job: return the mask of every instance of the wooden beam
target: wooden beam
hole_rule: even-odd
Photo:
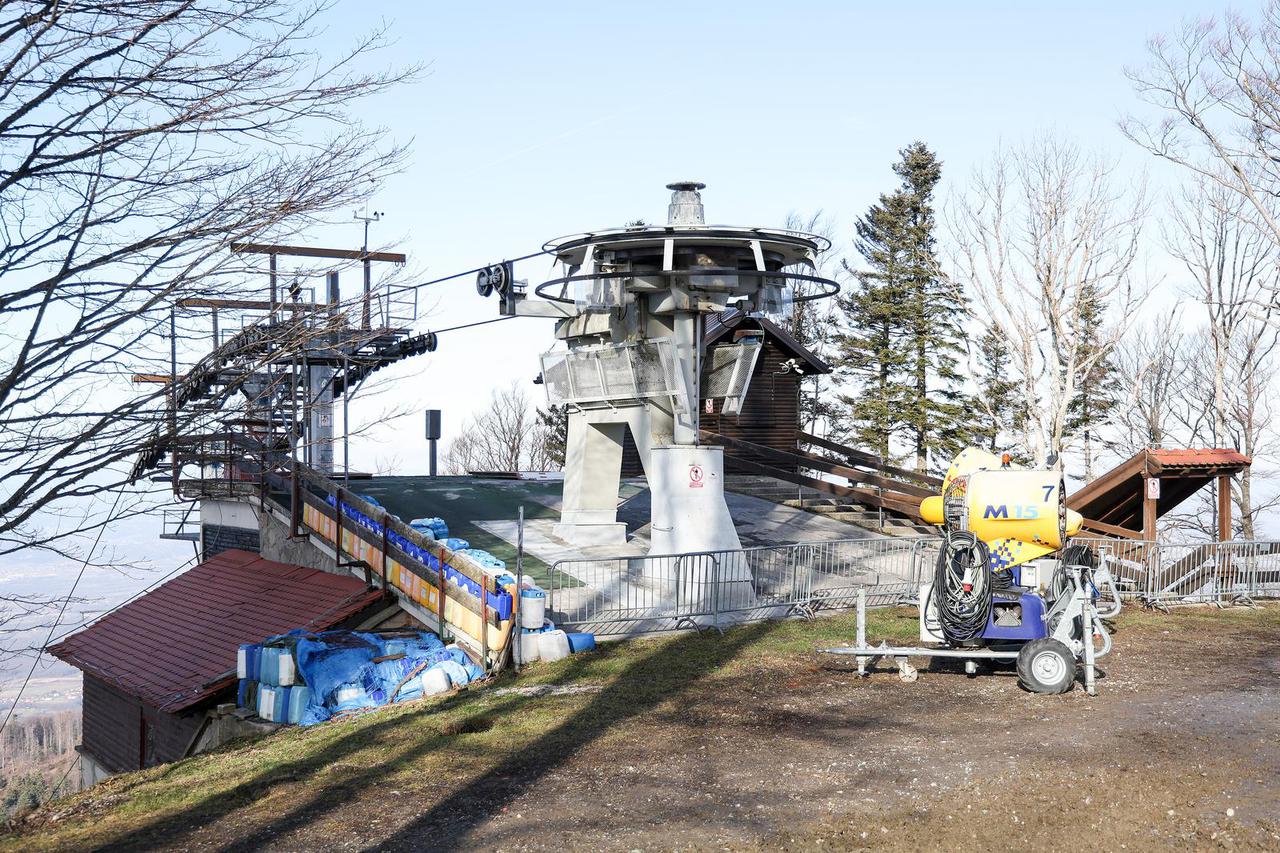
[[[1105,534],[1133,540],[1138,540],[1142,539],[1142,533],[1124,527],[1107,523],[1093,519],[1086,518],[1083,522],[1082,527],[1088,530]]]
[[[136,384],[148,383],[163,384],[169,384],[172,377],[168,374],[143,374],[134,374],[131,381]],[[183,377],[179,377],[180,382]]]
[[[723,444],[728,447],[740,449],[750,453],[768,456],[804,467],[846,477],[851,480],[878,487],[908,497],[929,497],[936,493],[932,490],[921,486],[890,479],[842,465],[832,461],[801,452],[789,452],[766,446],[709,432],[704,430],[703,436]],[[738,462],[747,461],[739,457]]]
[[[365,260],[405,264],[407,259],[405,254],[398,253],[312,247],[248,243],[232,243],[230,247],[232,253],[262,254],[350,260]]]
[[[1233,537],[1232,528],[1232,499],[1231,476],[1225,474],[1218,476],[1217,513],[1217,526],[1218,542],[1230,541]]]
[[[1155,478],[1144,476],[1141,482],[1142,494],[1142,508],[1143,536],[1146,541],[1151,542],[1156,541],[1157,523],[1158,512],[1157,514],[1158,499],[1149,496],[1150,481],[1154,480],[1158,485],[1159,480]]]
[[[904,478],[923,486],[938,487],[942,485],[943,479],[888,464],[873,454],[851,448],[829,440],[798,430],[797,435],[800,442],[810,444],[843,455],[851,461],[864,467],[868,467],[883,473]]]
[[[755,468],[760,473],[840,497],[848,497],[858,502],[890,510],[920,521],[919,505],[879,495],[869,490],[847,487],[758,463]]]

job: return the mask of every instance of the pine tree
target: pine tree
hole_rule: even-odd
[[[1064,436],[1069,440],[1079,437],[1082,441],[1084,457],[1084,477],[1087,482],[1094,478],[1094,461],[1093,444],[1098,426],[1106,421],[1119,401],[1121,394],[1119,375],[1110,351],[1101,352],[1103,345],[1100,329],[1105,319],[1105,306],[1095,286],[1087,283],[1081,289],[1077,303],[1077,315],[1073,327],[1081,342],[1077,355],[1080,362],[1094,362],[1079,371],[1074,395],[1068,405]]]
[[[964,351],[961,324],[965,306],[961,289],[942,273],[937,257],[933,192],[941,177],[941,164],[923,143],[917,142],[900,151],[902,160],[892,168],[903,182],[892,194],[882,195],[857,224],[855,245],[867,268],[854,272],[856,286],[839,300],[847,329],[837,341],[837,363],[842,372],[858,377],[858,394],[841,397],[849,414],[850,438],[888,459],[895,436],[908,440],[917,470],[925,470],[930,448],[948,460],[968,439],[966,400],[958,364]]]
[[[901,152],[903,159],[893,169],[903,180],[902,191],[906,194],[905,252],[908,259],[908,376],[903,412],[904,425],[914,448],[916,470],[925,471],[930,448],[938,454],[938,464],[944,465],[966,445],[971,427],[968,423],[968,405],[959,364],[965,352],[962,323],[967,308],[962,289],[943,273],[937,256],[936,219],[932,204],[933,192],[941,178],[941,164],[923,143],[917,141]]]
[[[1022,419],[1017,408],[1017,383],[1009,379],[1009,354],[1006,340],[994,327],[988,327],[979,341],[977,355],[977,369],[974,377],[978,387],[975,411],[981,413],[972,433],[975,441],[980,442],[992,453],[1007,450],[1020,459],[1025,457],[1025,449],[1009,446],[1010,436],[1019,429]]]
[[[568,406],[551,404],[546,410],[537,409],[537,432],[534,468],[561,469],[565,466],[568,431]]]

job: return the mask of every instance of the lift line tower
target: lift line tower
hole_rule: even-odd
[[[781,313],[793,302],[834,296],[839,285],[816,274],[815,257],[830,246],[823,237],[776,229],[706,225],[698,182],[672,183],[667,225],[628,227],[567,236],[548,242],[543,249],[554,256],[562,274],[538,285],[530,295],[526,284],[515,280],[510,262],[481,270],[476,287],[481,296],[499,295],[501,315],[555,318],[557,336],[566,346],[541,356],[542,374],[549,402],[569,409],[562,515],[555,534],[578,545],[623,545],[626,526],[616,518],[625,431],[630,430],[652,494],[652,555],[735,550],[741,546],[724,498],[723,448],[699,444],[700,401],[721,398],[725,414],[739,412],[762,344],[759,338],[747,338],[703,352],[705,318],[734,306],[745,313]]]

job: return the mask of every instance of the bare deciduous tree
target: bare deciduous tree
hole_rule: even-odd
[[[66,536],[91,530],[109,519],[101,498],[126,480],[125,468],[163,421],[166,387],[140,395],[127,385],[130,374],[167,369],[170,306],[184,297],[235,297],[251,284],[227,249],[232,240],[275,240],[363,198],[402,162],[403,149],[383,144],[381,132],[364,128],[348,111],[353,101],[405,79],[405,72],[360,72],[361,59],[381,45],[378,31],[338,54],[322,55],[311,46],[327,4],[297,6],[276,0],[68,0],[5,3],[0,13],[0,230],[0,555],[35,545],[53,548]]]
[[[1130,139],[1157,156],[1191,171],[1201,180],[1239,196],[1276,245],[1280,245],[1280,218],[1275,201],[1280,195],[1280,2],[1271,0],[1255,21],[1237,13],[1188,22],[1175,35],[1155,37],[1148,43],[1149,62],[1127,72],[1141,98],[1165,114],[1155,121],[1131,117],[1122,122],[1122,130]]]
[[[999,151],[989,166],[975,173],[968,193],[958,197],[950,212],[956,274],[968,282],[978,322],[996,329],[1008,343],[1010,368],[1017,385],[1016,400],[1024,445],[1038,465],[1062,449],[1070,406],[1079,384],[1114,349],[1147,293],[1133,282],[1146,206],[1144,188],[1124,188],[1110,165],[1099,156],[1085,154],[1073,143],[1043,136],[1016,149]],[[1085,335],[1089,302],[1105,306],[1111,319],[1106,328]]]
[[[451,443],[445,457],[445,470],[451,473],[460,474],[470,471],[512,472],[534,467],[533,457],[537,454],[538,428],[536,414],[526,393],[517,383],[513,383],[508,389],[493,392],[488,408],[474,415],[464,424],[461,435]]]
[[[1273,323],[1273,301],[1270,296],[1276,289],[1278,248],[1247,198],[1215,181],[1198,176],[1184,187],[1171,212],[1171,228],[1166,236],[1170,253],[1184,265],[1189,277],[1187,289],[1204,312],[1204,321],[1195,350],[1184,352],[1184,362],[1179,372],[1182,406],[1174,406],[1182,421],[1185,441],[1192,444],[1235,447],[1251,457],[1268,450],[1273,388],[1270,363],[1277,344],[1277,330]],[[1233,497],[1244,534],[1251,537],[1259,508],[1255,505],[1254,470],[1248,469],[1233,484]]]
[[[1227,383],[1228,363],[1234,340],[1247,327],[1256,326],[1256,319],[1269,320],[1268,295],[1275,288],[1277,273],[1276,259],[1280,253],[1259,224],[1251,206],[1243,197],[1209,180],[1200,177],[1183,187],[1170,212],[1171,225],[1166,236],[1167,248],[1189,273],[1188,290],[1206,312],[1206,330],[1210,346],[1212,397],[1209,413],[1213,419],[1213,435],[1226,436],[1229,405]]]
[[[1129,456],[1145,448],[1160,447],[1176,440],[1179,419],[1174,410],[1183,399],[1185,348],[1178,313],[1171,312],[1152,323],[1134,327],[1116,348],[1116,368],[1126,395],[1118,402],[1113,414],[1109,446],[1123,456]]]

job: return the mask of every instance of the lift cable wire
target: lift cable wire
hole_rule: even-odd
[[[59,625],[67,607],[77,588],[108,524],[104,524],[99,527],[92,546],[86,554],[73,584],[63,601],[56,619],[50,628],[45,641],[37,650],[31,666],[0,727],[0,737],[4,731],[13,715],[26,688],[45,651]],[[112,517],[124,492],[123,485],[117,491],[115,499],[108,513],[108,520]]]
[[[438,330],[435,330],[435,334],[439,334],[500,322],[508,320],[519,319],[517,316],[505,316],[497,318],[470,323]]]
[[[419,283],[404,285],[388,289],[388,296],[408,291],[412,291],[466,276],[474,275],[487,269],[492,265],[486,265]],[[549,253],[543,250],[535,252],[514,258],[506,259],[502,262],[516,262],[535,258]]]
[[[50,789],[48,796],[41,802],[41,806],[58,796],[58,792],[69,776],[72,770],[81,765],[83,760],[83,755],[77,753],[58,783]]]

